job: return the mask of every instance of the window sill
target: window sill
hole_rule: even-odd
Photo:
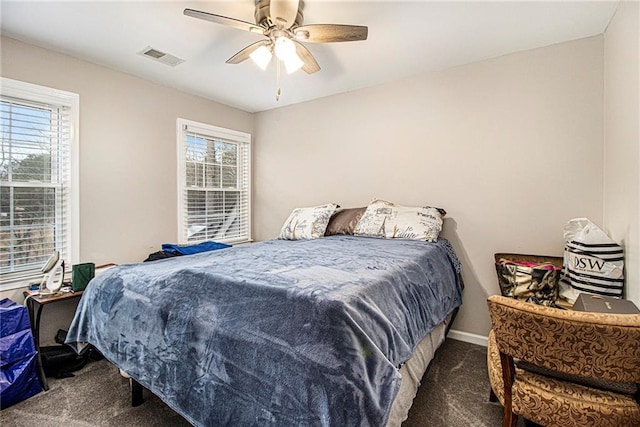
[[[28,289],[30,284],[32,283],[36,283],[36,281],[32,281],[26,280],[24,281],[18,281],[6,284],[1,285],[0,288],[0,292],[5,292],[12,291],[18,289]]]
[[[19,279],[9,282],[3,282],[0,286],[0,292],[9,291],[22,288],[27,289],[29,288],[31,284],[40,284],[43,279],[44,274],[40,273],[27,278]],[[65,282],[70,280],[72,272],[72,270],[65,268],[64,274]]]

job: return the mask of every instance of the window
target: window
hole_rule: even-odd
[[[77,169],[75,160],[77,149],[78,95],[8,79],[2,78],[0,88],[0,130],[1,134],[0,171],[0,280],[0,289],[9,289],[23,286],[26,280],[39,280],[41,276],[40,269],[54,250],[58,250],[69,267],[78,260]]]
[[[250,214],[250,134],[207,125],[178,118],[178,179],[179,187],[178,220],[179,242],[191,244],[212,240],[228,243],[239,243],[251,241]]]

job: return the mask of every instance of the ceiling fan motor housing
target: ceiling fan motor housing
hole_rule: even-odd
[[[270,0],[256,0],[255,13],[254,15],[256,24],[265,28],[269,28],[272,24],[269,23],[268,20],[270,16]],[[303,19],[303,12],[304,2],[300,0],[299,3],[297,14],[294,24],[289,27],[297,27],[302,25]]]

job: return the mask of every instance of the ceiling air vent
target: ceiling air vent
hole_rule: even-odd
[[[160,62],[166,65],[173,67],[182,63],[184,60],[167,53],[158,50],[149,46],[137,53],[141,55]]]

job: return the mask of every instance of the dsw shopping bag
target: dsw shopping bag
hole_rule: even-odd
[[[623,275],[624,255],[622,247],[609,238],[607,234],[586,218],[571,219],[565,226],[564,231],[565,246],[564,251],[564,265],[560,285],[560,296],[573,304],[581,292],[619,298],[623,296],[624,279]]]
[[[525,301],[549,306],[553,306],[557,300],[558,296],[558,286],[561,267],[552,263],[547,261],[539,262],[545,257],[531,256],[514,256],[521,259],[513,259],[500,257],[504,254],[496,254],[496,261],[495,266],[502,295]],[[527,257],[535,259],[531,261],[523,260],[522,257]]]

